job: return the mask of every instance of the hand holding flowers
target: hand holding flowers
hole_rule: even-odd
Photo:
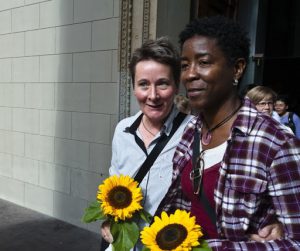
[[[141,205],[141,202],[143,198],[142,192],[140,187],[138,187],[138,183],[128,176],[121,175],[120,177],[115,175],[104,180],[103,184],[99,185],[99,190],[97,196],[97,201],[91,203],[89,207],[86,209],[82,220],[87,223],[99,220],[105,220],[109,222],[112,236],[113,236],[113,242],[112,244],[115,250],[121,250],[128,251],[133,248],[137,241],[139,236],[139,229],[137,222],[141,219],[147,222],[150,222],[150,215],[144,211]]]
[[[82,220],[87,223],[99,220],[105,220],[110,226],[110,230],[113,237],[112,245],[115,250],[129,251],[137,242],[140,234],[142,243],[145,245],[143,251],[163,251],[167,250],[174,251],[207,251],[211,250],[205,241],[200,239],[203,235],[200,226],[196,224],[195,217],[191,217],[186,211],[178,210],[169,216],[166,212],[162,212],[161,218],[155,216],[154,221],[149,227],[145,227],[141,233],[137,222],[144,221],[150,224],[151,216],[141,207],[141,202],[143,198],[142,191],[137,182],[130,177],[121,175],[120,177],[115,175],[108,178],[99,186],[99,190],[97,194],[97,200],[91,203],[86,209]]]

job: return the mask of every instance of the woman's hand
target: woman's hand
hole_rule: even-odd
[[[251,234],[250,237],[251,241],[252,240],[261,242],[273,240],[280,239],[283,237],[283,228],[281,223],[273,223],[275,224],[268,225],[258,231],[258,234]]]
[[[113,236],[111,234],[110,229],[110,225],[108,221],[104,221],[106,222],[103,222],[100,230],[101,235],[103,239],[109,243],[112,243],[113,241]]]

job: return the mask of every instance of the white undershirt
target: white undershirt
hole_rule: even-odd
[[[227,145],[227,141],[225,141],[225,142],[218,146],[210,149],[205,150],[203,157],[204,161],[205,164],[204,169],[206,169],[222,161],[224,156]],[[200,145],[200,150],[201,152],[202,148]]]

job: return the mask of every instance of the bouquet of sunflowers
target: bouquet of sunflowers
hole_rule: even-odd
[[[141,187],[138,187],[138,183],[128,176],[119,176],[114,175],[104,180],[103,184],[99,185],[99,189],[97,195],[97,200],[91,203],[88,208],[87,207],[81,221],[87,223],[99,220],[109,221],[111,233],[113,237],[113,243],[112,243],[114,250],[119,250],[128,251],[133,248],[137,241],[138,240],[140,231],[137,223],[141,219],[149,223],[151,219],[151,215],[146,212],[141,206],[141,202],[143,198]]]
[[[196,224],[195,217],[191,217],[190,214],[183,210],[176,210],[174,214],[169,215],[168,216],[166,212],[162,212],[161,218],[155,216],[154,221],[149,227],[145,227],[141,233],[141,241],[145,246],[143,251],[163,251],[167,250],[178,251],[210,251],[211,249],[205,240],[199,240],[203,235],[202,231],[200,226]]]
[[[97,200],[91,203],[85,210],[82,221],[87,223],[99,220],[109,221],[111,233],[113,237],[112,245],[114,250],[130,251],[135,245],[140,237],[144,246],[143,251],[163,251],[167,250],[172,251],[207,251],[211,250],[205,241],[200,239],[203,235],[200,226],[196,224],[195,217],[191,217],[186,211],[178,210],[169,216],[166,212],[162,212],[161,218],[155,216],[154,221],[150,226],[144,228],[141,232],[137,223],[143,221],[150,223],[152,216],[142,208],[141,203],[143,198],[142,191],[137,182],[129,176],[120,175],[119,177],[115,175],[104,180],[103,184],[99,185],[99,189],[97,195]]]

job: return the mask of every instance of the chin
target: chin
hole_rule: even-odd
[[[159,112],[155,112],[151,111],[153,112],[148,112],[144,113],[146,116],[147,117],[151,120],[154,121],[160,121],[164,119],[167,115],[164,114],[166,113]]]
[[[202,102],[190,102],[190,106],[191,106],[193,110],[197,111],[201,111],[203,109],[204,105]]]

